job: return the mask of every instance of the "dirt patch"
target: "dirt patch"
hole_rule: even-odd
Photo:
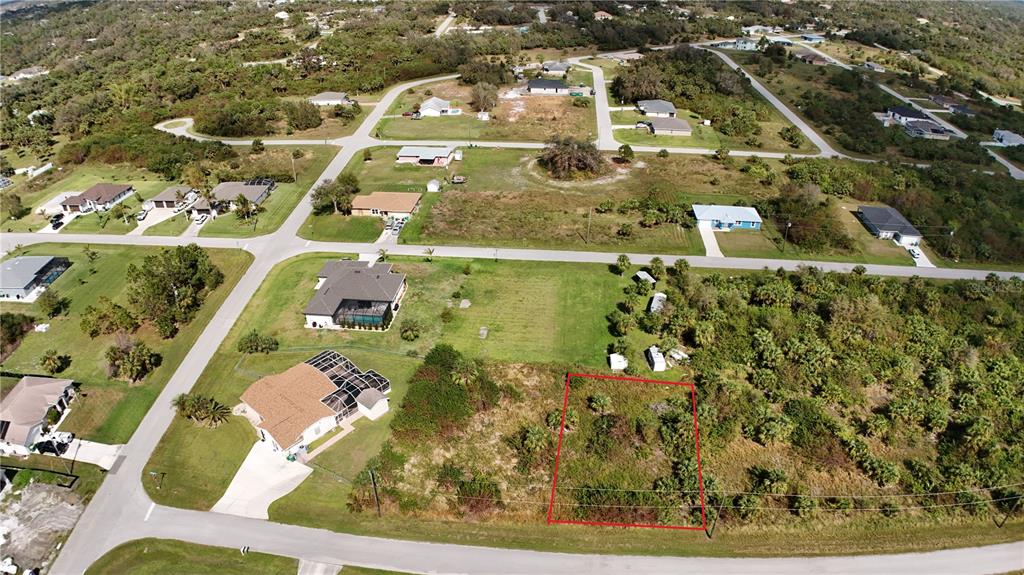
[[[0,506],[0,541],[3,545],[4,555],[13,557],[15,563],[25,569],[45,566],[55,557],[58,543],[73,528],[84,508],[78,495],[67,489],[59,486],[39,483],[32,483],[19,492],[7,494]]]
[[[510,133],[528,136],[532,139],[545,139],[561,134],[571,134],[584,135],[581,130],[590,128],[594,111],[590,108],[580,108],[572,105],[572,99],[564,96],[544,96],[530,95],[516,98],[500,98],[498,104],[491,112],[490,128],[497,129],[504,128],[515,131]]]
[[[410,100],[416,102],[421,102],[431,97],[427,92],[431,93],[433,97],[436,97],[447,100],[451,100],[453,105],[466,105],[472,100],[472,91],[471,87],[462,85],[455,81],[446,81],[418,88],[414,90],[415,97]]]
[[[535,158],[528,163],[527,168],[528,172],[537,177],[546,178],[546,183],[553,186],[564,189],[605,185],[626,179],[634,167],[640,168],[646,165],[616,164],[612,162],[608,162],[611,167],[611,171],[605,175],[597,178],[582,180],[561,181],[552,179],[547,176],[542,169],[537,166],[537,159]]]

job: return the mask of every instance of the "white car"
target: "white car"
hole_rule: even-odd
[[[918,249],[914,248],[910,248],[909,251],[910,255],[915,259],[919,259],[920,258],[922,254],[921,253]]]
[[[196,225],[199,226],[203,225],[208,219],[209,215],[203,214],[196,219]]]

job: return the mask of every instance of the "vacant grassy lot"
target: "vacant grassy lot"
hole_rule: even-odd
[[[99,559],[86,571],[87,575],[117,575],[129,573],[136,575],[153,575],[187,571],[191,575],[278,575],[295,572],[298,567],[298,560],[291,558],[252,552],[242,556],[237,549],[209,546],[172,540],[147,538],[132,541],[116,547]]]
[[[191,221],[190,216],[188,211],[184,211],[164,221],[148,228],[143,232],[143,235],[162,236],[179,236],[187,229]]]
[[[404,94],[396,100],[388,114],[396,115],[413,110],[414,105],[429,98],[428,91],[437,97],[450,100],[453,107],[462,107],[462,114],[458,116],[431,117],[414,120],[408,117],[384,118],[375,130],[379,138],[387,139],[432,139],[510,141],[544,141],[556,135],[572,135],[589,139],[596,137],[596,115],[592,104],[587,108],[573,106],[573,99],[565,96],[524,96],[512,99],[502,98],[490,114],[490,121],[480,121],[470,106],[470,87],[460,85],[452,80],[419,87],[413,94]],[[500,92],[505,93],[509,88],[502,88]],[[588,71],[585,76],[592,78]]]
[[[361,242],[368,243],[375,241],[382,233],[384,224],[381,218],[372,216],[345,216],[338,214],[322,215],[312,214],[299,230],[300,237],[317,241]]]
[[[330,146],[303,146],[304,157],[295,161],[297,176],[297,182],[280,182],[262,206],[266,209],[253,220],[245,221],[232,214],[224,214],[202,225],[200,236],[233,237],[249,237],[269,233],[279,228],[308,190],[318,182],[319,178],[331,160],[338,153],[338,148]],[[282,148],[290,152],[292,148]]]
[[[81,384],[80,394],[60,429],[73,432],[82,438],[107,443],[124,443],[130,438],[141,419],[215,312],[252,261],[252,255],[237,250],[209,250],[212,259],[225,275],[225,281],[208,299],[195,318],[172,339],[162,339],[150,325],[144,325],[133,337],[146,343],[162,356],[162,364],[139,384],[133,385],[107,377],[105,351],[115,340],[115,335],[102,335],[92,340],[79,328],[82,312],[104,295],[123,305],[127,302],[125,271],[130,263],[139,264],[146,255],[157,253],[160,248],[97,246],[92,248],[101,255],[92,267],[82,253],[82,246],[55,244],[39,244],[19,251],[11,255],[53,255],[69,257],[73,265],[51,287],[70,301],[67,313],[50,320],[40,315],[33,304],[4,303],[5,311],[28,313],[36,317],[39,323],[50,323],[47,333],[28,332],[19,348],[1,364],[4,371],[26,374],[42,374],[37,362],[46,350],[53,349],[71,356],[70,368],[60,374]]]
[[[724,255],[730,257],[770,258],[787,259],[808,259],[896,265],[913,265],[913,259],[905,249],[896,245],[891,241],[877,239],[869,233],[854,215],[857,205],[844,203],[836,207],[835,215],[843,224],[847,233],[855,240],[855,248],[849,252],[832,251],[824,252],[813,252],[785,242],[782,233],[770,222],[765,222],[761,231],[741,230],[716,234],[717,241]]]
[[[759,123],[763,133],[757,137],[763,146],[751,147],[744,138],[722,134],[710,126],[701,125],[702,118],[693,111],[682,109],[677,110],[677,116],[689,123],[694,133],[690,136],[663,136],[653,135],[642,129],[623,129],[615,130],[614,135],[618,141],[627,144],[672,147],[690,147],[714,149],[725,148],[732,150],[745,150],[754,149],[768,151],[795,153],[813,153],[818,151],[816,146],[806,140],[797,148],[793,148],[779,136],[779,130],[790,125],[773,107],[769,120]],[[647,118],[634,110],[612,112],[612,123],[618,125],[632,125]]]

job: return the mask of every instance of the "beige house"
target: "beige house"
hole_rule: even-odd
[[[64,213],[100,211],[108,210],[135,192],[133,186],[124,184],[100,183],[94,185],[80,194],[66,198],[60,205]]]
[[[417,211],[421,197],[421,193],[391,192],[375,192],[368,195],[356,195],[352,201],[352,215],[361,216],[378,216],[382,218],[394,217],[401,218],[407,218]]]
[[[40,439],[47,424],[48,414],[52,408],[59,417],[66,410],[74,396],[73,380],[31,376],[24,376],[7,395],[0,406],[0,454],[26,456],[30,454],[32,446]]]

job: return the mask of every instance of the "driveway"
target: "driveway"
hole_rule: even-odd
[[[176,215],[176,213],[173,208],[153,208],[148,214],[146,218],[138,223],[137,227],[127,233],[127,235],[143,235],[145,230],[167,220]]]
[[[96,465],[105,470],[110,470],[113,466],[123,446],[122,444],[112,445],[99,443],[78,439],[74,439],[67,450],[60,458],[89,463]]]
[[[936,267],[930,260],[925,252],[921,248],[916,248],[919,253],[919,257],[914,259],[914,262],[917,267],[921,267],[934,268]]]
[[[705,248],[706,256],[709,257],[725,257],[720,249],[715,236],[715,233],[710,226],[710,224],[702,223],[698,225],[698,230]]]
[[[273,451],[269,442],[257,441],[242,464],[222,498],[213,507],[210,511],[259,519],[269,519],[268,510],[271,503],[293,491],[312,472],[312,468],[297,462],[288,461],[282,453]]]
[[[62,221],[62,225],[61,228],[54,230],[51,223],[47,223],[47,225],[36,232],[37,233],[50,234],[54,234],[59,233],[62,228],[76,218],[82,214],[79,212],[73,212],[66,214]]]

